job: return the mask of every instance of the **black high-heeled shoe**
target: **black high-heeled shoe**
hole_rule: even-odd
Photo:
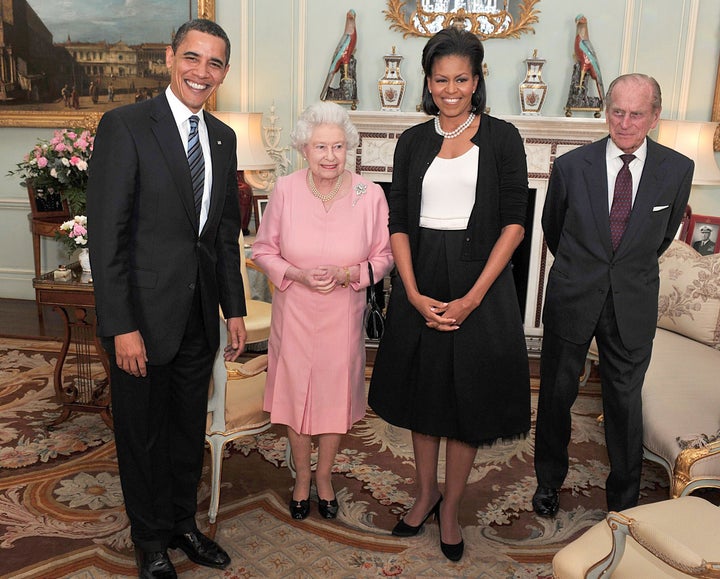
[[[321,516],[326,519],[335,519],[337,516],[339,508],[338,502],[336,498],[330,500],[318,499],[318,509]]]
[[[400,520],[392,530],[392,535],[400,537],[409,537],[416,536],[430,516],[434,514],[436,519],[438,518],[440,505],[443,499],[442,494],[436,503],[427,514],[421,523],[417,526],[413,526],[409,525],[402,520]]]
[[[440,539],[440,546],[441,550],[445,557],[451,561],[455,562],[459,561],[462,557],[464,552],[464,542],[463,538],[459,543],[453,544],[444,543],[442,540],[442,531],[441,526],[442,525],[438,524]]]
[[[289,506],[289,510],[292,518],[298,520],[302,520],[308,517],[310,510],[310,506],[309,497],[308,495],[308,499],[298,501],[291,499]]]

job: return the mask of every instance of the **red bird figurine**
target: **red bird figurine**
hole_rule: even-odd
[[[580,76],[579,87],[583,86],[586,74],[589,74],[591,78],[595,80],[600,99],[604,99],[604,92],[602,79],[598,60],[594,49],[590,41],[588,31],[587,20],[584,15],[580,14],[576,18],[576,34],[574,48],[575,57],[580,66],[581,71]]]
[[[343,67],[344,69],[344,74],[348,74],[346,69],[355,50],[357,39],[357,34],[355,22],[356,12],[352,9],[347,12],[344,32],[334,52],[326,79],[320,97],[321,100],[325,100],[327,96],[330,85],[336,73]]]

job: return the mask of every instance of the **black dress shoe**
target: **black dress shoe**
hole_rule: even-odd
[[[306,519],[310,511],[310,507],[309,496],[308,499],[298,501],[291,499],[289,506],[289,510],[292,518],[298,520]]]
[[[214,541],[197,530],[190,532],[174,536],[170,543],[170,548],[178,548],[182,550],[190,560],[199,565],[220,569],[225,569],[230,563],[230,558],[223,548]]]
[[[321,516],[326,519],[335,519],[338,513],[339,507],[337,500],[333,499],[329,501],[323,499],[319,499],[318,505],[318,509]]]
[[[166,551],[152,552],[144,552],[136,547],[135,552],[136,561],[139,571],[138,575],[140,579],[177,579],[177,574],[173,565],[168,556]]]
[[[436,519],[439,517],[439,508],[443,498],[441,495],[436,503],[418,526],[413,526],[409,525],[402,520],[400,520],[392,530],[392,535],[400,537],[409,537],[416,536],[430,516],[434,514]]]
[[[553,488],[538,486],[532,499],[533,508],[536,514],[543,517],[554,517],[559,509],[559,497],[558,490]]]

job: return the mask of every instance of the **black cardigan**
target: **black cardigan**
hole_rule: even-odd
[[[482,113],[479,128],[472,140],[479,148],[478,176],[475,201],[467,227],[461,258],[465,261],[486,260],[500,235],[502,228],[510,224],[525,224],[528,199],[528,182],[525,152],[520,135],[514,125]],[[389,196],[389,223],[390,233],[408,233],[412,255],[416,255],[418,240],[422,185],[424,175],[441,148],[444,139],[434,131],[434,121],[430,120],[406,130],[399,138],[394,155],[393,179]]]

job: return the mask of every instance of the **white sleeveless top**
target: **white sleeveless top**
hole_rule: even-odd
[[[474,145],[469,150],[459,157],[451,159],[435,157],[424,177],[422,189],[420,217],[420,226],[431,229],[444,230],[462,230],[466,229],[475,201],[479,154],[479,148]]]

